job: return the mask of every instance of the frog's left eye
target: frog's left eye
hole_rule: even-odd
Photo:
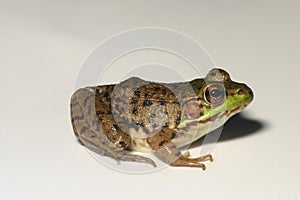
[[[205,99],[208,103],[214,105],[212,106],[217,106],[223,103],[225,99],[226,95],[225,93],[225,89],[223,85],[219,84],[209,84],[204,90],[204,97]]]

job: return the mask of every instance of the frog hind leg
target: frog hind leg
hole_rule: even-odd
[[[147,163],[156,166],[153,160],[142,156],[130,154],[128,151],[124,150],[129,144],[131,140],[130,136],[119,129],[114,125],[115,123],[112,115],[110,112],[108,105],[101,101],[95,93],[96,88],[86,88],[78,90],[72,97],[71,100],[71,112],[72,124],[74,132],[77,138],[82,145],[86,147],[92,151],[97,153],[101,155],[113,158],[117,160]],[[104,123],[99,123],[99,121],[106,122]]]
[[[212,155],[208,154],[200,157],[192,158],[191,159],[189,151],[188,151],[183,154],[181,152],[171,140],[174,136],[175,133],[176,135],[176,131],[167,128],[163,128],[163,129],[154,135],[148,138],[147,137],[147,141],[150,146],[154,151],[156,156],[161,160],[171,166],[178,167],[192,167],[201,168],[205,171],[206,167],[202,162],[208,160],[213,161]]]
[[[86,129],[86,134],[85,132],[84,136],[80,137],[80,140],[83,145],[84,146],[90,150],[104,156],[110,157],[118,161],[128,161],[145,163],[150,164],[156,167],[155,163],[152,159],[137,155],[130,154],[130,152],[128,152],[119,148],[114,148],[104,142],[104,140],[97,136],[97,134],[92,131],[88,129]]]

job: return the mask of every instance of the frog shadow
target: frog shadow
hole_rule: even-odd
[[[266,125],[264,122],[252,119],[246,118],[244,113],[239,113],[228,120],[223,127],[221,127],[209,133],[210,137],[207,141],[206,139],[205,143],[211,143],[216,142],[216,138],[218,138],[217,142],[223,142],[248,136],[259,133],[260,130],[265,129]],[[202,137],[202,138],[196,141],[190,145],[190,148],[195,148],[200,146],[203,144],[205,137]]]

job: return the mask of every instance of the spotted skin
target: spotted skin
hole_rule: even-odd
[[[212,130],[207,129],[212,125],[216,128],[225,123],[225,121],[248,105],[253,100],[253,94],[250,88],[243,84],[232,81],[228,73],[221,69],[212,69],[204,79],[196,79],[189,82],[177,83],[159,83],[149,82],[136,77],[130,78],[116,85],[105,85],[80,89],[74,93],[71,99],[71,115],[73,128],[74,132],[80,143],[89,149],[103,156],[111,157],[117,160],[141,162],[157,166],[151,159],[137,155],[130,154],[130,151],[153,152],[159,159],[172,166],[196,167],[204,169],[206,168],[202,162],[208,160],[212,161],[212,155],[207,155],[196,158],[191,158],[188,151],[183,155],[179,148],[188,144],[198,139]]]
[[[132,155],[123,150],[130,144],[130,136],[122,131],[112,126],[116,126],[108,106],[103,101],[99,101],[100,95],[96,95],[94,88],[79,89],[72,97],[71,102],[71,111],[72,123],[74,132],[78,139],[81,144],[85,146],[89,149],[103,156],[107,156],[119,160],[148,163],[155,167],[156,165],[151,159],[147,158],[137,155]],[[101,122],[105,121],[105,123]]]

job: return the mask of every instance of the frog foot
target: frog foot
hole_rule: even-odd
[[[188,151],[186,152],[176,160],[170,164],[171,166],[186,167],[191,167],[202,168],[204,171],[206,168],[205,164],[201,163],[201,162],[210,160],[208,161],[212,162],[213,160],[213,158],[211,154],[209,154],[199,157],[194,158],[190,158],[190,152]]]
[[[129,153],[125,151],[121,152],[123,153],[119,153],[116,159],[116,160],[127,161],[135,162],[146,163],[152,165],[153,167],[157,167],[156,163],[151,159],[149,158],[138,155],[134,155]]]

